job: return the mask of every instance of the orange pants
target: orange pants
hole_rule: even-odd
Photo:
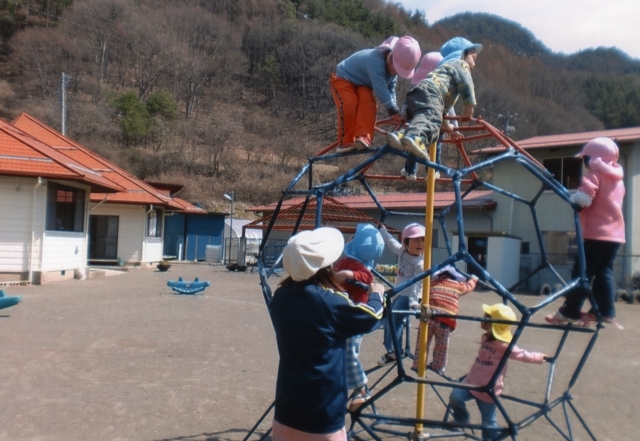
[[[366,86],[357,86],[346,80],[338,77],[333,73],[330,80],[330,86],[336,109],[338,132],[338,140],[339,144],[345,146],[353,144],[356,137],[365,135],[370,143],[372,139],[376,120],[377,109],[377,105],[374,94],[372,89]]]

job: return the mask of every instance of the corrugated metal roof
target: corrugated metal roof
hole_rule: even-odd
[[[12,124],[17,128],[27,133],[33,137],[49,145],[57,154],[75,160],[88,171],[99,174],[122,190],[112,194],[92,192],[89,199],[93,202],[100,202],[106,198],[106,202],[129,204],[151,204],[181,210],[183,205],[175,203],[172,198],[88,149],[65,136],[26,113],[22,113]]]
[[[90,169],[75,159],[62,154],[55,149],[5,121],[0,120],[0,175],[39,177],[50,179],[64,179],[83,183],[91,186],[92,191],[111,192],[123,190],[123,187],[109,180],[102,174]]]
[[[376,194],[376,198],[385,209],[391,210],[417,208],[424,208],[426,205],[426,193],[389,193],[387,194]],[[482,207],[486,209],[494,209],[498,205],[493,199],[493,191],[475,191],[468,194],[463,201],[463,207],[474,208]],[[369,195],[358,195],[356,196],[332,196],[332,198],[350,208],[362,210],[363,209],[375,209],[377,206]],[[450,206],[455,200],[455,192],[436,192],[434,196],[434,209],[443,209]],[[260,212],[270,212],[274,210],[277,204],[266,205],[248,208],[247,211]],[[300,204],[305,198],[294,198],[283,202],[282,209]]]
[[[640,127],[633,127],[631,128],[625,128],[584,132],[542,136],[538,136],[522,140],[516,141],[519,146],[526,150],[559,147],[564,147],[581,146],[593,139],[599,137],[607,137],[619,143],[634,141],[640,140]],[[495,146],[474,151],[473,153],[497,153],[505,150],[504,146]]]

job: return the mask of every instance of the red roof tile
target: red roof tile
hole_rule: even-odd
[[[166,195],[172,195],[176,193],[184,188],[184,184],[177,184],[154,181],[145,180],[146,183],[152,186]]]
[[[66,137],[55,130],[27,114],[23,113],[13,122],[14,126],[47,144],[59,154],[65,157],[73,159],[81,164],[86,168],[103,176],[114,185],[121,189],[118,193],[110,194],[91,192],[90,201],[97,202],[105,200],[108,202],[130,204],[152,204],[180,210],[182,206],[174,202],[171,197],[167,195],[103,158],[85,147]]]
[[[316,213],[317,199],[311,199],[307,205],[304,204],[304,198],[298,198],[299,203],[288,207],[283,206],[275,221],[271,225],[271,220],[272,214],[269,214],[244,226],[243,228],[261,228],[265,231],[270,224],[273,230],[282,231],[293,231],[296,226],[301,230],[306,230],[315,228],[316,222]],[[355,233],[358,223],[375,223],[377,220],[343,203],[337,201],[337,198],[326,196],[323,200],[321,226],[331,226],[345,233]],[[389,232],[398,235],[399,231],[389,227]],[[304,211],[301,218],[301,212],[304,207]]]
[[[0,119],[0,175],[42,177],[48,179],[59,179],[70,180],[90,185],[92,191],[113,192],[124,188],[106,179],[104,175],[85,166],[80,162],[59,152],[55,149],[6,122]]]
[[[386,194],[377,194],[376,197],[382,206],[388,210],[392,210],[418,208],[424,208],[426,205],[426,193],[390,193]],[[467,195],[463,202],[463,207],[493,209],[497,206],[492,197],[493,191],[475,191]],[[350,208],[362,210],[365,209],[375,209],[377,206],[369,195],[359,195],[357,196],[335,196],[334,199]],[[452,192],[436,192],[434,198],[434,209],[443,209],[450,206],[455,200],[455,194]],[[274,210],[277,204],[270,204],[261,206],[248,208],[247,211],[260,212],[269,212]],[[294,198],[283,202],[282,208],[284,209],[301,203],[305,198]]]
[[[525,150],[559,147],[581,146],[593,139],[599,137],[607,137],[619,143],[640,140],[640,127],[633,127],[631,128],[626,128],[575,133],[541,136],[533,137],[515,142]],[[473,153],[497,153],[505,150],[504,146],[495,146],[474,151]]]
[[[205,214],[209,213],[207,211],[188,202],[180,198],[174,197],[173,200],[176,203],[182,206],[181,212],[187,213],[200,214]]]

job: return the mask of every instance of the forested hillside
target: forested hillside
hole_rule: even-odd
[[[60,88],[62,72],[68,76],[68,135],[143,179],[186,184],[180,196],[209,209],[227,209],[221,194],[234,190],[239,206],[273,202],[307,158],[335,139],[335,117],[327,80],[336,63],[358,49],[375,46],[390,35],[412,34],[421,44],[423,53],[436,49],[451,36],[462,35],[485,45],[474,74],[479,105],[476,113],[500,128],[511,126],[515,140],[537,135],[640,125],[640,62],[614,49],[596,49],[570,55],[554,54],[519,24],[485,14],[463,14],[431,25],[422,13],[408,11],[381,0],[0,0],[0,117],[10,120],[25,111],[56,128],[60,128]],[[398,181],[382,190],[421,191],[422,185]],[[346,158],[318,171],[328,176],[352,165]],[[376,166],[384,173],[397,174],[403,163],[392,160]],[[401,81],[397,92],[401,101],[407,91],[408,82]]]

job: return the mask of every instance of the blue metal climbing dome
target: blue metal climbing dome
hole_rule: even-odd
[[[495,294],[496,301],[502,301],[516,309],[522,319],[513,322],[493,321],[515,325],[514,337],[496,372],[501,372],[513,348],[526,331],[541,327],[558,335],[546,369],[539,369],[546,376],[544,393],[535,399],[523,396],[496,395],[494,391],[498,373],[484,386],[461,385],[460,380],[427,373],[425,354],[420,353],[418,375],[406,372],[402,362],[384,368],[374,367],[366,373],[381,371],[380,377],[370,388],[372,398],[351,414],[349,431],[350,437],[363,433],[378,441],[383,434],[414,439],[441,438],[479,439],[480,424],[460,424],[450,419],[448,396],[452,388],[461,387],[489,394],[496,404],[502,421],[495,439],[517,439],[519,434],[538,420],[546,420],[560,439],[574,440],[577,426],[592,440],[596,439],[573,402],[571,392],[597,340],[602,324],[601,320],[596,328],[544,324],[539,312],[577,285],[588,288],[581,230],[577,211],[572,211],[577,239],[581,276],[574,280],[564,280],[548,258],[539,224],[536,206],[543,192],[552,192],[564,203],[570,205],[570,194],[542,165],[504,134],[480,118],[460,129],[466,136],[458,141],[441,141],[443,148],[454,148],[458,151],[460,168],[413,157],[418,163],[427,167],[425,213],[425,250],[431,250],[431,227],[437,221],[443,230],[449,257],[433,265],[430,253],[425,253],[424,273],[396,287],[375,271],[377,277],[389,287],[387,294],[390,299],[410,284],[423,282],[423,306],[428,304],[430,276],[440,268],[462,262],[480,276],[483,286]],[[286,229],[293,235],[302,229],[329,225],[345,229],[345,225],[333,224],[323,211],[323,204],[329,193],[347,183],[358,184],[377,206],[383,223],[390,217],[408,214],[387,210],[380,202],[368,180],[394,178],[368,173],[373,164],[390,156],[409,158],[409,153],[386,146],[339,155],[334,152],[336,143],[323,149],[302,168],[283,192],[274,212],[266,222],[258,261],[263,297],[268,308],[272,295],[269,280],[281,263],[282,255],[267,258],[264,251],[273,231],[283,229],[278,217],[284,213],[283,202],[293,196],[304,196],[304,202],[293,211],[286,211]],[[444,217],[451,212],[456,214],[457,236],[464,238],[465,225],[462,207],[469,194],[476,189],[491,190],[529,208],[542,258],[540,265],[512,286],[504,287],[473,258],[462,239],[454,250]],[[533,197],[522,196],[507,188],[500,188],[479,177],[488,173],[478,173],[504,161],[511,161],[538,180],[539,186]],[[404,383],[416,384],[416,415],[396,416],[379,413],[377,406],[397,387]],[[535,305],[528,306],[513,293],[529,279],[542,271],[550,272],[557,280],[556,289]],[[588,336],[576,366],[569,368],[568,382],[553,395],[553,386],[563,349],[571,337],[578,334]],[[358,164],[330,182],[315,182],[314,167],[344,157],[362,159]],[[456,197],[454,204],[434,215],[433,201],[436,179],[450,182]],[[472,163],[464,146],[480,140],[485,140],[503,147],[503,153]],[[429,400],[429,419],[425,417],[424,401],[427,387],[433,391],[438,400]],[[427,339],[426,321],[434,316],[425,308],[421,320],[421,338]],[[244,439],[249,439],[273,408],[272,404]],[[458,321],[492,321],[481,317],[455,316]],[[400,314],[420,314],[405,311],[387,315],[390,322],[401,319]],[[402,360],[402,343],[395,340],[396,360]],[[429,149],[430,158],[435,158],[437,147],[434,143]],[[386,133],[382,127],[390,121],[380,121],[376,131]],[[515,405],[519,408],[517,419],[511,409]],[[591,293],[588,300],[595,306]]]

